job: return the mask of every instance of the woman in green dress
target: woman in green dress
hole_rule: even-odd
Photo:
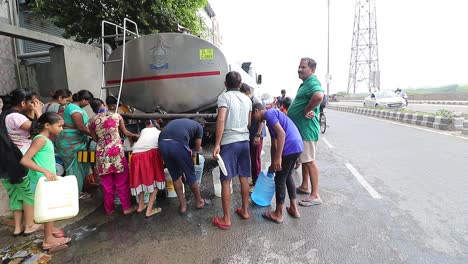
[[[24,88],[17,88],[8,95],[2,96],[3,106],[2,113],[0,116],[0,174],[1,182],[8,192],[10,209],[13,213],[15,228],[12,236],[17,236],[23,233],[29,235],[38,230],[41,225],[35,224],[33,220],[33,212],[34,198],[30,188],[30,183],[27,176],[28,170],[20,164],[20,160],[31,145],[30,132],[33,122],[24,113],[31,111],[37,116],[41,116],[41,106],[34,101],[32,97],[32,91]]]
[[[77,162],[77,152],[83,150],[87,150],[88,144],[88,139],[91,135],[87,125],[89,118],[84,109],[94,97],[92,93],[87,90],[82,90],[72,95],[72,103],[67,105],[62,116],[64,120],[64,129],[55,139],[55,145],[57,153],[64,163],[66,175],[75,175],[77,178],[80,192],[82,192],[83,186],[84,178],[91,173],[91,163],[81,163]]]

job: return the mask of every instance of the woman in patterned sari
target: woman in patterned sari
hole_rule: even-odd
[[[56,152],[62,160],[66,171],[66,175],[75,175],[78,181],[79,191],[82,192],[84,179],[91,171],[91,163],[81,163],[77,162],[77,152],[81,150],[87,150],[88,142],[88,138],[91,134],[87,126],[88,121],[88,117],[85,110],[82,109],[87,106],[94,97],[92,93],[87,90],[82,90],[72,96],[72,103],[67,105],[62,116],[64,120],[64,129],[55,139]]]

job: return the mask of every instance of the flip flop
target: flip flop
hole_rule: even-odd
[[[273,222],[277,224],[281,224],[283,222],[276,219],[272,218],[271,214],[270,214],[267,212],[263,212],[262,215],[262,217]]]
[[[242,215],[241,208],[236,208],[235,211],[241,218],[242,219],[244,219],[245,220],[250,218],[250,216],[248,217],[244,217],[246,216]]]
[[[310,194],[310,192],[302,190],[303,189],[297,188],[296,189],[296,193],[299,194]]]
[[[322,204],[322,200],[320,199],[315,199],[313,200],[303,200],[298,203],[301,206],[306,207],[310,207],[315,205],[319,205]]]
[[[55,249],[62,246],[67,246],[65,245],[71,241],[71,238],[67,238],[63,240],[62,241],[51,245],[45,246],[43,244],[43,250],[48,250]]]
[[[12,237],[17,237],[23,235],[24,231],[25,230],[21,230],[19,233],[15,233],[11,234],[14,236]]]
[[[204,208],[206,204],[206,200],[205,199],[201,199],[203,200],[203,205],[201,207],[197,207],[195,206],[196,209],[203,209]]]
[[[162,209],[159,207],[155,208],[154,209],[153,207],[152,214],[148,216],[146,215],[145,214],[145,218],[150,218],[159,213],[161,213]]]
[[[230,229],[231,225],[223,224],[219,222],[219,217],[215,216],[213,220],[213,224],[218,227],[218,228],[222,230],[226,230]]]
[[[296,214],[291,211],[291,207],[286,207],[287,213],[292,217],[298,219],[301,217],[299,213],[297,214]]]
[[[146,203],[143,209],[144,210],[138,211],[138,208],[136,211],[137,214],[139,214],[145,211],[147,207]]]
[[[23,225],[22,224],[21,229],[19,233],[15,233],[11,234],[14,236],[12,237],[17,237],[22,235],[23,234],[25,230],[25,226]]]
[[[123,215],[130,215],[136,212],[137,210],[138,209],[134,206],[126,210],[123,210]]]
[[[34,233],[40,229],[42,225],[38,224],[37,223],[35,228],[33,228],[31,232],[25,232],[25,231],[23,232],[24,236],[29,236]]]

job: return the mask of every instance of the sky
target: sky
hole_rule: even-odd
[[[325,80],[327,60],[327,0],[290,0],[286,1],[270,0],[209,0],[219,22],[223,42],[222,51],[235,61],[252,61],[263,78],[260,95],[266,92],[278,96],[281,89],[286,89],[288,95],[294,96],[301,81],[296,73],[301,57],[310,57],[317,61],[316,74],[325,90],[326,84]],[[439,86],[453,84],[468,84],[468,23],[466,16],[468,0],[376,0],[377,28],[381,90],[387,90]],[[330,93],[347,90],[355,5],[355,0],[330,0],[330,73],[332,77],[330,85]],[[366,92],[365,89],[356,92]]]

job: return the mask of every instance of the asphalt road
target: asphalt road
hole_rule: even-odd
[[[461,113],[468,114],[468,105],[452,105],[430,104],[415,104],[410,102],[408,106],[407,107],[408,110],[432,113],[436,113],[438,110],[443,109]],[[363,106],[363,102],[349,102],[342,101],[344,102],[331,102],[331,104],[349,106],[357,106],[361,107]]]
[[[212,217],[221,212],[221,199],[214,197],[210,170],[213,164],[208,162],[203,181],[202,194],[210,203],[202,210],[194,209],[191,193],[186,193],[189,200],[189,213],[183,217],[177,213],[178,205],[177,199],[160,198],[157,205],[163,208],[163,213],[149,220],[142,215],[105,217],[102,207],[87,218],[66,229],[74,239],[71,247],[54,255],[52,263],[364,263],[468,263],[468,180],[466,176],[468,155],[468,140],[450,135],[443,135],[434,130],[428,131],[352,114],[327,110],[328,121],[330,126],[318,146],[318,158],[321,174],[320,189],[324,204],[310,208],[301,208],[301,219],[293,219],[286,216],[283,224],[275,224],[262,219],[261,214],[266,208],[250,205],[252,219],[242,220],[233,213],[233,227],[227,231],[219,230],[211,224]],[[232,209],[240,205],[239,186],[235,181]],[[365,189],[350,169],[363,177],[369,185]],[[295,173],[298,180],[300,175]]]

